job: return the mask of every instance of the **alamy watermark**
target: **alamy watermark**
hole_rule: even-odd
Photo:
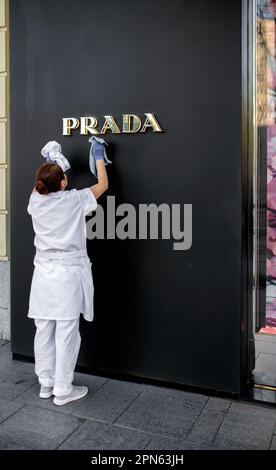
[[[86,222],[86,234],[88,239],[113,239],[117,238],[121,240],[132,239],[173,239],[173,250],[178,251],[190,250],[192,244],[192,204],[172,204],[162,203],[158,205],[154,203],[146,204],[139,204],[137,207],[130,203],[124,203],[116,206],[115,196],[107,196],[106,211],[99,203],[96,210]]]

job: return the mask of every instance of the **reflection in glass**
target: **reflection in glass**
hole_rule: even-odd
[[[256,48],[256,99],[257,159],[257,189],[259,193],[258,207],[259,253],[259,303],[257,311],[258,316],[256,323],[257,330],[268,333],[276,333],[276,1],[268,0],[257,0]]]

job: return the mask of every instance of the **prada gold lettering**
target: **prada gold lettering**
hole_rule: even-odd
[[[141,130],[141,132],[145,132],[147,128],[152,128],[153,132],[162,132],[162,131],[154,115],[150,113],[145,113],[146,117],[146,119]]]
[[[73,129],[77,129],[78,128],[80,123],[79,120],[73,117],[71,118],[63,118],[63,135],[71,135]]]
[[[108,131],[106,130],[111,130],[113,134],[114,133],[119,133],[121,132],[113,116],[110,115],[106,115],[105,117],[104,115],[105,121],[102,128],[100,132],[100,134],[104,134]]]
[[[111,115],[104,115],[102,124],[98,124],[98,119],[94,116],[86,116],[78,118],[73,117],[63,118],[63,135],[69,136],[79,128],[79,135],[86,135],[90,134],[95,135],[99,135],[108,133],[115,134],[129,134],[144,133],[149,130],[156,133],[163,131],[156,117],[153,113],[144,113],[143,124],[140,116],[133,114],[123,114],[120,120]]]
[[[97,119],[94,117],[81,117],[80,120],[80,134],[84,135],[88,135],[90,133],[95,135],[99,134],[99,133],[96,128],[98,124]]]
[[[141,126],[141,120],[138,116],[130,114],[124,114],[123,117],[123,128],[122,132],[125,133],[136,133],[140,130]]]

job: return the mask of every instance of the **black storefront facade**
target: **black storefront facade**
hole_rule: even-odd
[[[75,126],[70,135],[64,135],[64,119],[71,125],[88,117],[97,119],[97,129],[108,142],[108,154],[113,163],[107,167],[110,181],[108,193],[99,201],[106,215],[111,200],[115,206],[130,204],[137,209],[144,204],[180,205],[182,224],[188,223],[184,216],[184,209],[192,206],[192,242],[189,248],[174,250],[174,236],[142,239],[138,237],[120,239],[116,234],[87,240],[88,252],[91,259],[95,289],[95,317],[92,323],[81,322],[82,345],[77,367],[92,373],[139,381],[147,381],[224,395],[252,398],[251,374],[255,366],[253,306],[253,97],[252,48],[254,2],[206,0],[120,2],[17,0],[10,0],[11,229],[12,347],[14,358],[33,359],[34,324],[27,317],[29,290],[32,276],[34,251],[32,225],[26,210],[36,168],[43,162],[39,151],[48,140],[58,140],[71,164],[70,187],[84,188],[94,182],[88,164],[90,134],[81,133],[81,126]],[[139,116],[142,125],[137,132],[127,132],[126,115]],[[162,133],[155,130],[151,120],[141,133],[148,114],[154,115]],[[106,125],[106,116],[112,116],[119,129]],[[122,218],[122,213],[116,219],[117,224]]]

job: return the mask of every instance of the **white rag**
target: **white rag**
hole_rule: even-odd
[[[49,141],[43,148],[41,151],[42,156],[45,158],[47,162],[51,162],[55,163],[62,168],[63,172],[67,171],[70,167],[69,161],[66,158],[61,152],[61,146],[58,142],[54,141]]]

